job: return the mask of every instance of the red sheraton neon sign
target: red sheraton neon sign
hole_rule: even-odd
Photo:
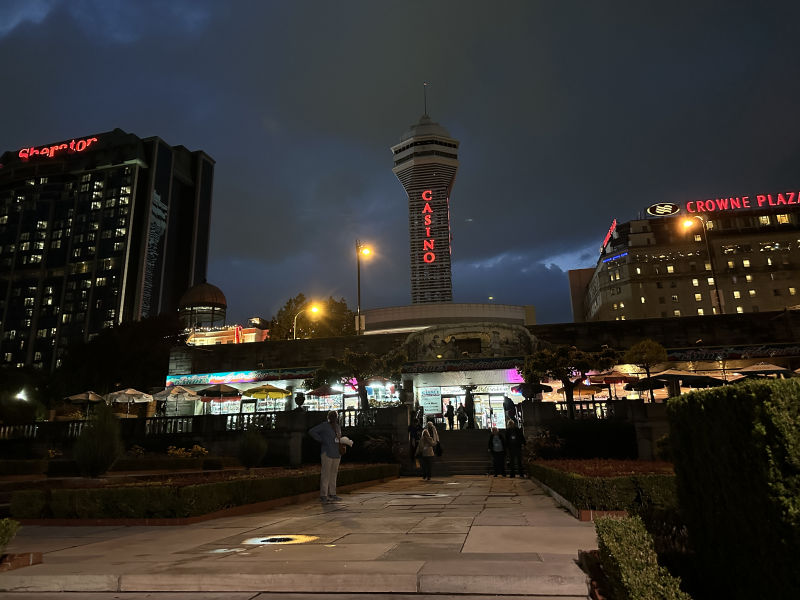
[[[691,201],[687,202],[685,206],[687,212],[693,213],[727,211],[745,209],[752,209],[770,206],[793,205],[800,204],[800,192],[789,191],[789,192],[774,194],[759,194],[752,198],[749,196],[733,197]]]
[[[76,140],[74,139],[67,143],[55,144],[38,148],[32,147],[21,149],[18,154],[19,158],[26,160],[33,156],[37,155],[52,158],[58,153],[65,151],[68,153],[82,152],[88,149],[91,144],[99,140],[95,137]]]
[[[423,261],[426,263],[431,263],[435,261],[436,257],[434,251],[435,240],[431,235],[431,228],[433,211],[430,205],[432,199],[432,190],[426,190],[422,192],[421,197],[425,204],[422,210],[423,222],[425,229],[425,238],[423,241]]]

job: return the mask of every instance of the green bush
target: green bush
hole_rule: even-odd
[[[638,459],[638,449],[634,425],[624,421],[589,419],[579,420],[559,419],[554,421],[548,421],[538,434],[529,438],[529,449],[536,458],[548,459],[563,458],[599,458]]]
[[[603,517],[595,520],[601,565],[610,586],[609,595],[616,600],[691,600],[690,596],[680,589],[680,580],[671,576],[666,569],[658,565],[652,539],[638,517],[620,519]]]
[[[654,504],[660,506],[672,506],[676,504],[675,477],[671,475],[638,475],[615,477],[588,477],[563,471],[532,462],[528,464],[529,474],[562,496],[578,509],[595,510],[632,510],[642,503]]]
[[[267,452],[267,442],[262,433],[258,429],[250,428],[242,435],[238,448],[237,455],[240,462],[244,467],[248,469],[259,466]]]
[[[671,399],[668,404],[671,438],[681,510],[685,516],[691,542],[697,553],[698,565],[705,578],[712,582],[721,596],[732,598],[795,598],[800,588],[800,571],[796,563],[800,550],[800,380],[752,381],[696,392]]]
[[[15,536],[19,528],[20,524],[12,519],[5,518],[0,520],[0,556],[7,546]]]
[[[37,519],[47,517],[48,504],[45,490],[20,490],[12,493],[10,505],[10,511],[12,516],[21,519]]]
[[[81,473],[86,476],[96,477],[108,471],[123,451],[119,423],[111,408],[103,403],[99,403],[90,421],[80,434],[73,448],[73,454]]]

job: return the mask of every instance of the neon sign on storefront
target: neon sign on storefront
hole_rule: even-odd
[[[93,143],[99,141],[96,137],[81,139],[77,140],[73,139],[68,143],[55,144],[38,148],[34,147],[20,149],[18,155],[20,159],[27,160],[34,156],[42,156],[52,158],[57,154],[65,153],[78,153],[83,152],[89,148]]]
[[[432,217],[433,213],[430,203],[432,200],[432,190],[426,190],[422,192],[421,197],[425,204],[422,210],[423,219],[423,223],[425,230],[425,238],[423,241],[423,261],[426,263],[431,263],[435,261],[436,257],[434,252],[435,240],[431,234]]]

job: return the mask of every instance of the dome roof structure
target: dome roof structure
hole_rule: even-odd
[[[420,119],[417,124],[413,125],[405,132],[401,138],[401,142],[415,137],[432,136],[447,138],[453,139],[450,134],[443,126],[433,121],[426,113]]]
[[[227,301],[222,291],[218,287],[206,282],[204,282],[194,286],[185,292],[179,302],[179,309],[183,309],[200,306],[208,306],[222,308],[227,308]]]

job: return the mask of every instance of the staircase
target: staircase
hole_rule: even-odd
[[[434,475],[442,476],[457,475],[486,475],[491,470],[491,457],[487,449],[489,430],[466,430],[444,431],[439,429],[440,442],[443,449],[442,456],[434,459],[433,470]]]

